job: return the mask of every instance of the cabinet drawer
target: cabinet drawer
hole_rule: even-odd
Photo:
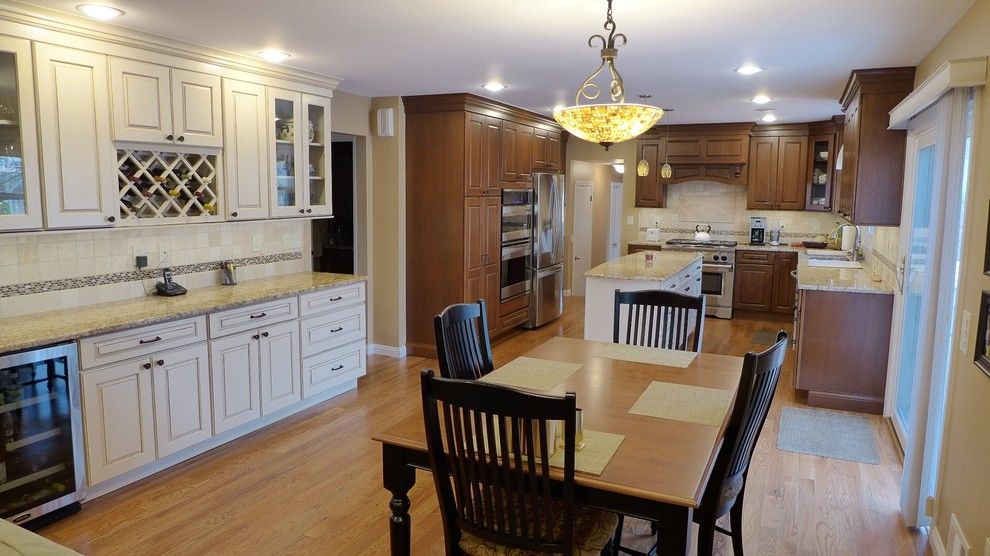
[[[182,346],[205,340],[207,335],[206,316],[192,318],[137,328],[114,333],[82,339],[79,343],[81,367],[87,369],[136,357],[144,356],[170,348]]]
[[[354,341],[364,339],[366,335],[366,325],[365,306],[361,305],[344,309],[328,314],[306,319],[301,322],[302,339],[301,340],[303,357],[307,357]]]
[[[307,317],[324,313],[339,307],[343,307],[366,302],[366,289],[364,281],[356,283],[321,291],[303,294],[299,296],[301,317]]]
[[[529,309],[527,306],[526,308],[516,311],[499,318],[499,330],[504,332],[528,322],[529,318]]]
[[[303,359],[302,378],[303,376],[302,394],[305,398],[366,374],[366,346],[363,340],[318,354]]]
[[[736,252],[736,263],[744,263],[767,264],[773,263],[773,253],[768,252],[740,250]]]
[[[293,297],[214,313],[209,315],[209,331],[211,339],[260,327],[266,325],[288,320],[298,317],[297,299]]]

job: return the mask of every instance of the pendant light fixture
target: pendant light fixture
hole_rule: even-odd
[[[553,115],[556,121],[570,133],[584,140],[600,144],[607,150],[611,145],[637,137],[651,128],[663,115],[663,110],[657,107],[641,104],[626,104],[623,80],[615,67],[614,61],[618,54],[618,48],[626,43],[626,35],[615,32],[616,25],[612,17],[612,0],[607,0],[608,7],[604,28],[608,33],[607,39],[601,34],[592,35],[587,42],[590,47],[595,47],[596,38],[601,44],[601,64],[579,87],[573,106],[554,110]],[[607,68],[609,73],[610,81],[608,86],[611,103],[580,105],[582,97],[589,101],[595,101],[600,95],[602,87],[593,81]]]
[[[660,173],[661,178],[668,179],[672,177],[672,168],[668,161],[669,159],[670,140],[669,139],[669,124],[667,127],[667,139],[665,145],[665,161],[661,168]]]

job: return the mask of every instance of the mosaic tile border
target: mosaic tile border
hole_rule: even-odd
[[[749,231],[729,230],[719,230],[713,229],[710,233],[714,236],[725,236],[748,237]],[[782,232],[781,237],[802,238],[811,238],[821,234],[822,232],[812,231],[806,232]],[[696,230],[692,228],[666,228],[660,227],[661,233],[676,234],[694,234]],[[638,231],[646,233],[647,227],[640,227]]]
[[[0,298],[51,292],[95,286],[122,283],[156,278],[160,277],[160,269],[144,269],[130,271],[34,282],[0,286]],[[299,260],[303,258],[302,250],[284,253],[229,259],[240,267],[275,263],[280,262]],[[175,276],[186,274],[219,270],[221,263],[227,260],[172,266],[172,271]]]

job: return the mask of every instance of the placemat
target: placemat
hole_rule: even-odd
[[[714,426],[721,425],[733,396],[733,391],[671,383],[654,381],[644,391],[628,413]]]
[[[623,344],[609,344],[595,354],[595,357],[667,366],[684,368],[689,366],[696,356],[696,352],[627,345]]]
[[[582,472],[600,476],[625,438],[623,435],[584,429],[584,447],[575,453],[575,470]],[[550,466],[562,468],[564,464],[564,450],[558,448],[549,459]]]
[[[484,376],[479,380],[486,382],[537,391],[547,391],[553,389],[581,367],[581,364],[525,357],[519,357],[504,366],[499,368]]]

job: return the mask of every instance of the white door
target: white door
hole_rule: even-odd
[[[210,147],[223,147],[221,97],[221,80],[218,76],[172,68],[171,73],[171,98],[172,106],[174,142],[179,145]]]
[[[47,228],[97,227],[113,225],[118,216],[115,153],[111,138],[111,125],[107,62],[103,55],[39,43],[35,43],[35,53],[39,122],[44,133],[40,133]]]
[[[298,321],[291,321],[262,329],[260,333],[260,358],[261,404],[262,414],[266,415],[284,407],[291,405],[301,399],[300,341]]]
[[[172,112],[169,67],[134,60],[119,58],[110,58],[110,73],[113,119],[113,136],[115,140],[160,143],[171,142],[173,138],[172,127]]]
[[[621,182],[612,182],[610,190],[610,214],[609,233],[607,254],[607,259],[611,260],[619,257],[621,249],[622,203],[622,196],[623,194]]]
[[[0,136],[4,142],[0,149],[0,231],[38,229],[42,227],[41,187],[37,138],[34,84],[31,61],[31,48],[28,40],[0,36],[0,88],[7,92],[5,113],[0,115]]]
[[[266,86],[226,79],[224,83],[225,151],[224,157],[227,212],[229,218],[239,220],[268,218],[270,194],[269,169],[269,128]]]
[[[592,199],[592,182],[582,181],[575,182],[573,241],[574,258],[572,267],[571,282],[572,295],[579,296],[585,296],[585,279],[584,274],[590,269],[591,253]]]
[[[268,87],[269,108],[268,127],[269,161],[271,169],[272,183],[270,188],[271,202],[271,217],[296,217],[305,215],[306,195],[305,170],[302,144],[305,137],[301,112],[301,93]]]
[[[210,392],[209,351],[206,342],[158,354],[153,357],[153,384],[155,411],[155,426],[158,457],[163,457],[208,439],[212,436],[212,422]]]
[[[305,157],[305,173],[307,177],[306,207],[306,216],[315,215],[330,216],[333,212],[331,193],[331,165],[330,154],[331,150],[330,131],[330,98],[303,94],[302,99],[306,120],[303,131],[306,146],[303,150]],[[309,139],[311,125],[313,138]]]
[[[250,331],[210,341],[210,368],[213,410],[214,433],[219,434],[242,424],[258,419],[261,415],[259,385],[259,335],[257,331]]]
[[[84,424],[87,467],[90,485],[96,484],[156,460],[151,367],[150,359],[139,359],[80,373],[83,420]]]

